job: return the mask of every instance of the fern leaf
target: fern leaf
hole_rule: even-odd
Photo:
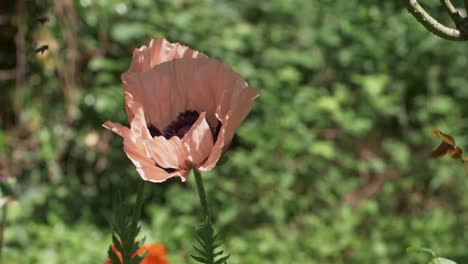
[[[224,252],[223,250],[218,249],[222,244],[223,242],[219,233],[215,234],[213,226],[210,221],[204,221],[196,230],[195,237],[199,245],[198,246],[193,246],[199,255],[192,255],[192,258],[197,261],[204,264],[226,264],[228,259],[230,255],[223,256]]]

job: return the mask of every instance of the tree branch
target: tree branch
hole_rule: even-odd
[[[468,39],[468,36],[462,34],[460,30],[448,27],[440,23],[429,14],[424,9],[418,2],[417,0],[403,0],[409,11],[417,20],[431,32],[445,39],[451,40],[455,40],[459,41]]]
[[[468,0],[464,0],[465,10],[466,8],[466,12],[468,15]]]
[[[461,24],[463,19],[457,10],[453,5],[450,0],[440,0],[440,1],[444,6],[454,22],[457,27]],[[464,0],[467,1],[468,1],[468,0]]]

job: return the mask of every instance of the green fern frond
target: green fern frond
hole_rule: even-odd
[[[136,252],[144,242],[144,238],[137,242],[137,237],[140,232],[141,228],[138,224],[140,216],[144,186],[142,181],[138,189],[137,200],[136,207],[133,207],[126,202],[120,193],[115,196],[113,202],[113,217],[110,221],[113,229],[112,242],[115,247],[122,255],[122,261],[121,263],[116,253],[112,250],[112,246],[109,247],[108,256],[112,264],[138,264],[145,257],[146,253],[134,256]]]
[[[215,232],[212,223],[207,218],[196,230],[195,237],[198,242],[198,246],[193,245],[193,247],[199,255],[192,255],[192,258],[201,263],[206,264],[227,264],[230,254],[224,256],[224,251],[217,249],[222,245],[223,241],[219,233],[215,234]]]

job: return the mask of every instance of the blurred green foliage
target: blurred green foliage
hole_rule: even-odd
[[[151,37],[164,37],[174,42],[180,42],[224,61],[260,90],[260,96],[248,118],[239,129],[227,163],[204,175],[216,226],[227,230],[226,249],[232,253],[229,264],[258,263],[423,263],[425,256],[404,253],[408,246],[426,246],[459,263],[467,262],[468,186],[462,165],[451,159],[431,160],[428,154],[440,142],[430,137],[429,129],[435,127],[453,136],[461,146],[467,146],[468,57],[465,44],[444,41],[424,30],[398,1],[345,0],[272,0],[268,1],[226,0],[135,0],[130,3],[118,0],[79,0],[70,5],[77,17],[60,11],[52,1],[34,0],[27,5],[27,15],[18,13],[15,2],[4,4],[14,17],[26,18],[27,62],[24,86],[19,90],[14,79],[1,81],[0,150],[14,178],[3,184],[2,191],[14,194],[18,202],[11,205],[4,252],[4,263],[103,263],[112,236],[106,217],[110,215],[113,193],[118,189],[134,194],[139,177],[123,152],[121,139],[100,127],[108,118],[126,124],[120,74],[128,68],[133,49],[147,43]],[[200,216],[194,182],[191,177],[186,184],[175,180],[151,186],[144,209],[143,230],[148,240],[166,244],[171,263],[195,263],[191,259],[194,230]],[[15,30],[2,33],[0,63],[7,69],[15,59]],[[44,41],[51,47],[43,56],[31,50]],[[51,16],[46,25],[38,25],[35,18],[44,14]],[[22,108],[13,110],[20,95]],[[66,78],[69,69],[75,79]]]

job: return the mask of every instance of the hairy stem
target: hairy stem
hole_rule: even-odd
[[[417,20],[431,32],[445,39],[452,40],[465,40],[468,36],[462,36],[460,30],[448,27],[442,24],[435,19],[428,13],[424,9],[418,2],[417,0],[403,0],[409,11]]]
[[[211,223],[211,215],[209,210],[207,198],[200,172],[195,169],[193,170],[195,177],[196,183],[199,196],[203,212],[204,220],[207,221],[209,222],[207,223]]]

